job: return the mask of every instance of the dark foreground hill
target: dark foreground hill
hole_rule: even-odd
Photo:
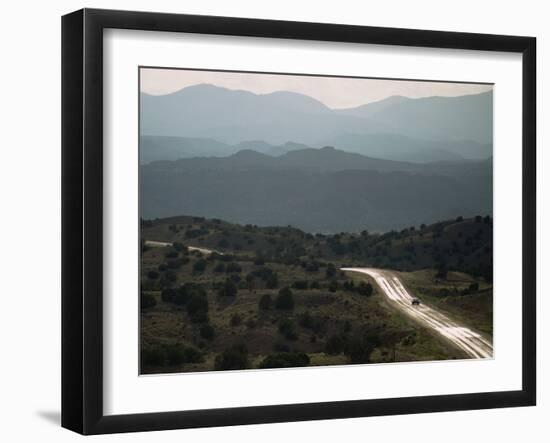
[[[492,330],[492,289],[490,272],[492,260],[492,220],[488,218],[460,219],[380,235],[364,232],[360,234],[312,235],[291,227],[269,227],[245,226],[197,217],[181,216],[168,219],[142,220],[140,345],[141,373],[150,373],[374,363],[464,358],[463,353],[438,336],[420,327],[388,304],[386,297],[368,276],[340,271],[341,266],[376,266],[405,271],[400,274],[426,301],[435,304],[467,325],[471,324],[490,335]]]

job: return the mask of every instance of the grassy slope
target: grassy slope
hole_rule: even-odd
[[[400,276],[406,285],[415,295],[431,304],[439,310],[462,323],[475,329],[490,338],[493,331],[493,292],[492,285],[463,273],[457,272],[449,272],[446,280],[438,280],[435,276],[435,270],[422,270],[413,272],[401,272]],[[477,283],[480,288],[474,292],[466,290],[473,283]]]
[[[189,217],[179,217],[143,224],[142,238],[160,241],[177,241],[189,246],[200,246],[235,253],[235,260],[240,266],[241,287],[236,297],[220,297],[214,287],[216,283],[225,281],[229,274],[213,272],[219,260],[207,260],[206,270],[201,273],[193,272],[193,264],[204,257],[197,253],[187,253],[188,262],[176,270],[177,281],[171,285],[176,286],[190,281],[203,284],[207,288],[210,323],[216,333],[213,341],[200,338],[199,325],[190,322],[185,308],[161,300],[162,279],[147,278],[148,271],[158,269],[159,265],[168,261],[165,254],[174,248],[144,248],[141,266],[143,291],[154,296],[157,302],[156,306],[143,310],[141,316],[141,337],[143,349],[161,344],[177,343],[201,349],[205,362],[182,365],[144,368],[144,372],[172,372],[212,370],[215,356],[234,343],[246,343],[250,356],[250,367],[256,367],[266,354],[273,353],[276,346],[283,344],[293,351],[305,352],[310,356],[310,365],[345,364],[349,359],[342,354],[329,355],[324,352],[327,338],[344,333],[351,334],[363,330],[376,331],[382,341],[371,356],[371,362],[433,360],[464,357],[461,352],[451,347],[439,337],[419,327],[405,316],[391,307],[382,294],[375,292],[370,298],[342,289],[343,282],[353,279],[357,282],[368,277],[345,275],[339,271],[333,279],[325,276],[327,262],[333,262],[336,267],[349,262],[360,264],[363,260],[331,253],[330,238],[309,235],[293,228],[267,228],[247,227]],[[296,303],[294,311],[258,310],[259,297],[269,292],[274,299],[280,287],[290,286],[297,280],[317,281],[319,289],[293,290]],[[262,279],[254,278],[252,285],[245,283],[247,274],[263,266],[254,264],[254,259],[260,254],[266,257],[266,266],[277,272],[279,279],[278,289],[267,289]],[[316,333],[299,325],[299,316],[306,311],[324,324],[324,330]],[[460,303],[441,300],[434,295],[433,303],[444,308],[446,303],[455,308],[453,312],[465,319],[465,312],[469,309],[467,296],[461,298]],[[278,323],[286,318],[296,324],[297,340],[286,340],[278,330]],[[411,288],[426,287],[426,280],[409,278],[409,273],[402,276]],[[307,270],[301,265],[315,261],[319,266],[317,270]],[[328,287],[332,280],[338,281],[339,287],[334,293]],[[232,325],[231,320],[237,314],[241,319],[240,325]],[[346,243],[345,235],[339,241]],[[424,236],[429,238],[428,227]],[[373,243],[377,237],[369,236]]]

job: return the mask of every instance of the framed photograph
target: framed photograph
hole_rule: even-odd
[[[63,175],[62,426],[83,434],[93,434],[523,406],[536,404],[536,299],[535,78],[536,42],[534,38],[235,18],[84,9],[62,17],[62,169]]]

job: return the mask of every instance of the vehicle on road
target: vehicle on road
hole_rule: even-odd
[[[413,306],[417,306],[420,305],[421,302],[420,299],[416,298],[414,298],[411,303]]]

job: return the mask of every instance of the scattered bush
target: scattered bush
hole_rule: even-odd
[[[344,282],[343,286],[344,290],[352,292],[355,292],[356,288],[353,280],[349,280],[345,282]]]
[[[279,323],[278,329],[281,334],[288,340],[297,340],[298,336],[294,322],[288,319],[282,319]]]
[[[230,320],[230,325],[233,327],[239,326],[242,322],[242,318],[239,313],[234,313],[236,314],[233,314]]]
[[[282,342],[277,342],[276,344],[275,342],[274,348],[273,346],[274,351],[281,353],[282,352],[290,352],[290,348],[286,343]]]
[[[475,282],[470,284],[468,289],[470,293],[471,292],[477,292],[479,289],[479,283]]]
[[[288,352],[284,353],[271,354],[263,359],[259,366],[261,368],[276,368],[299,367],[308,366],[310,362],[310,359],[308,355],[304,353],[293,353]]]
[[[141,294],[140,301],[140,305],[141,309],[147,309],[155,306],[157,302],[156,303],[156,298],[151,294],[142,292]]]
[[[264,310],[269,310],[271,307],[272,303],[272,299],[270,294],[263,294],[259,301],[259,309]]]
[[[298,280],[300,281],[295,281],[292,286],[294,289],[301,290],[307,290],[309,286],[308,281],[306,280]]]
[[[207,324],[201,326],[199,332],[201,337],[207,340],[212,340],[214,337],[214,329],[211,325]]]
[[[310,285],[310,289],[320,289],[320,285],[318,281],[312,281]]]
[[[164,275],[164,277],[167,282],[172,283],[176,281],[177,280],[177,276],[175,272],[171,271],[167,271]]]
[[[140,353],[142,366],[149,367],[163,366],[170,365],[170,366],[179,365],[187,363],[199,363],[203,361],[203,357],[201,352],[194,348],[178,344],[166,344],[164,345],[154,345],[143,348]]]
[[[225,265],[223,263],[219,263],[214,267],[213,271],[217,273],[221,273],[225,272]]]
[[[172,258],[170,259],[176,258],[179,256],[178,252],[174,250],[172,250],[165,253],[165,257],[168,258]]]
[[[147,275],[149,279],[154,280],[159,278],[159,273],[157,271],[151,270],[149,271],[148,271]]]
[[[155,346],[142,349],[140,353],[141,363],[142,366],[149,367],[164,366],[167,362],[167,358],[165,350],[159,346]]]
[[[241,266],[238,263],[234,262],[230,262],[226,267],[226,273],[240,273],[242,270]]]
[[[223,353],[216,356],[215,361],[215,370],[234,370],[245,369],[248,365],[248,352],[246,346],[242,345],[235,345],[223,351]]]
[[[344,350],[346,346],[346,337],[342,335],[333,335],[327,339],[325,346],[325,353],[332,355],[336,355],[341,354]]]
[[[173,245],[174,249],[177,251],[182,252],[182,251],[186,253],[188,251],[187,247],[182,244],[178,242],[174,242]]]
[[[208,322],[208,300],[205,294],[197,292],[193,292],[189,298],[186,305],[186,309],[191,321],[194,323],[201,323]]]
[[[202,259],[197,260],[193,265],[193,271],[197,273],[201,273],[205,271],[207,265],[207,261],[201,258]]]
[[[170,345],[166,345],[164,346],[166,354],[167,360],[168,365],[181,365],[187,363],[198,363],[202,362],[202,353],[196,349],[191,347],[187,347],[179,344],[172,344]]]
[[[327,321],[325,318],[312,316],[309,311],[307,311],[299,315],[298,319],[299,325],[307,329],[309,329],[316,333],[321,333],[326,331],[327,327]]]
[[[292,292],[288,286],[279,290],[279,293],[275,300],[275,308],[281,310],[292,310],[294,307],[294,300]]]
[[[361,282],[357,287],[357,293],[364,296],[371,296],[373,293],[373,286],[369,283],[365,282]]]
[[[329,278],[333,278],[336,274],[336,268],[334,264],[333,263],[329,263],[327,266],[325,273],[326,277]]]
[[[376,347],[380,345],[380,340],[378,336],[373,334],[357,334],[346,342],[344,353],[350,358],[350,363],[369,363],[371,354]]]
[[[233,281],[229,279],[226,279],[226,280],[223,284],[218,290],[218,294],[223,297],[232,297],[236,296],[238,292],[238,288],[237,287]]]
[[[278,286],[278,276],[276,273],[272,273],[265,281],[266,287],[269,289],[276,289]]]
[[[195,283],[187,283],[177,288],[167,288],[163,289],[161,295],[161,299],[165,302],[169,302],[174,303],[180,305],[185,305],[193,295],[198,295],[198,296],[206,298],[206,291],[202,285]]]
[[[442,262],[443,263],[439,263],[437,267],[437,272],[435,277],[439,279],[446,279],[448,271],[446,263]]]

